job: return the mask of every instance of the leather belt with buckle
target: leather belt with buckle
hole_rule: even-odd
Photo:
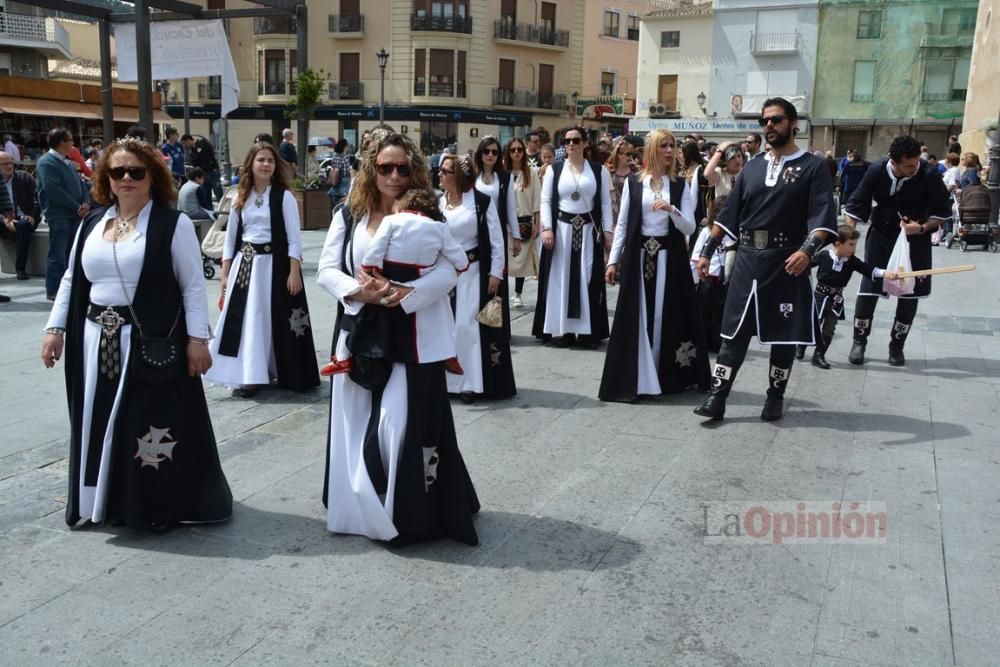
[[[106,336],[112,336],[125,324],[131,323],[132,318],[128,310],[127,306],[100,306],[92,303],[88,305],[87,318],[101,326]]]
[[[252,260],[255,255],[260,254],[272,254],[272,247],[269,243],[257,244],[248,242],[244,242],[241,252],[245,260]]]
[[[740,244],[745,247],[754,248],[758,250],[799,247],[804,239],[797,235],[792,235],[786,232],[771,232],[767,230],[741,230],[740,235]]]
[[[584,225],[592,222],[591,215],[590,213],[575,214],[562,212],[559,215],[559,221],[572,225],[575,230],[581,229]]]
[[[842,288],[838,288],[826,285],[821,283],[816,283],[815,291],[821,294],[828,295],[833,295],[842,292]]]
[[[643,246],[647,254],[651,256],[656,255],[661,250],[665,248],[667,236],[650,236],[645,239]]]

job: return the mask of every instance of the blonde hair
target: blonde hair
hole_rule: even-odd
[[[618,166],[618,161],[621,151],[630,149],[634,151],[634,146],[623,139],[616,141],[612,149],[606,165],[612,172],[617,170]]]
[[[647,176],[659,175],[661,173],[667,176],[670,181],[675,180],[675,164],[676,160],[671,160],[666,164],[661,165],[658,153],[659,145],[661,142],[668,139],[673,142],[676,150],[676,139],[671,131],[664,129],[657,129],[648,133],[644,139],[645,146],[650,147],[645,156],[645,167],[640,174],[640,178]]]

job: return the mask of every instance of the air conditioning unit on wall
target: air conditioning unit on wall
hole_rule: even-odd
[[[649,116],[652,118],[662,118],[673,112],[664,104],[656,102],[649,105]]]

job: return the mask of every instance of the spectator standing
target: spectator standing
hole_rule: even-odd
[[[525,157],[529,166],[536,169],[540,167],[542,163],[540,152],[541,148],[541,141],[538,131],[532,131],[527,134],[525,139],[526,149],[526,153]]]
[[[211,195],[214,194],[216,199],[221,201],[223,194],[221,183],[221,174],[214,147],[208,139],[201,137],[195,141],[191,161],[192,166],[199,168],[205,173],[205,181],[202,186],[202,201],[211,201]]]
[[[166,142],[161,146],[161,153],[169,159],[168,165],[175,182],[175,186],[179,186],[185,177],[184,150],[179,141],[179,133],[175,128],[166,127]]]
[[[958,137],[955,135],[951,135],[949,139],[948,153],[954,153],[961,156],[962,150],[961,144],[958,141]]]
[[[298,156],[296,147],[294,141],[294,134],[293,130],[289,128],[285,128],[282,132],[282,140],[279,148],[279,152],[281,156],[287,163],[293,167],[298,167]]]
[[[840,172],[841,202],[842,206],[846,206],[852,194],[861,182],[870,167],[870,163],[864,160],[863,156],[860,152],[850,151],[851,160],[844,164]]]
[[[348,143],[345,139],[341,138],[335,145],[328,172],[327,181],[331,186],[328,193],[334,206],[340,203],[347,195],[350,188],[351,178],[351,159],[347,153]]]
[[[38,182],[38,199],[44,217],[49,227],[49,249],[46,276],[46,293],[49,300],[54,301],[67,265],[71,237],[75,234],[78,223],[89,211],[86,194],[79,176],[68,160],[73,147],[72,134],[65,127],[56,127],[48,133],[48,141],[50,150],[39,158],[36,170]]]
[[[205,174],[200,168],[194,167],[190,172],[188,181],[181,187],[178,196],[177,209],[184,213],[196,223],[200,220],[214,220],[210,199],[206,203],[203,194],[202,186],[205,180]]]
[[[981,184],[980,178],[982,167],[979,157],[975,153],[967,152],[963,159],[963,165],[966,170],[962,172],[959,184],[959,190],[973,184]]]
[[[92,171],[96,166],[100,159],[103,153],[103,140],[95,138],[91,142],[89,148],[89,152],[85,161],[85,165]]]
[[[34,178],[24,170],[15,170],[13,156],[4,151],[0,153],[0,177],[4,183],[0,195],[10,203],[0,206],[0,211],[3,215],[5,226],[15,236],[15,267],[18,280],[27,280],[26,267],[32,236],[41,218],[41,213],[37,196],[37,184]]]
[[[734,187],[737,177],[743,168],[743,156],[738,145],[734,142],[727,142],[717,147],[705,168],[705,177],[708,184],[714,188],[715,197],[728,196]]]
[[[747,148],[747,161],[756,157],[763,155],[763,151],[761,150],[762,140],[760,133],[749,133],[744,141]]]

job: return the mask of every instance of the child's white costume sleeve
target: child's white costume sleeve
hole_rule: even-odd
[[[454,239],[447,224],[440,224],[442,245],[441,255],[451,263],[457,272],[462,272],[468,269],[469,263],[467,254]]]
[[[383,220],[369,244],[362,261],[362,269],[369,271],[372,269],[382,269],[386,253],[388,249],[391,238],[398,225],[387,215]]]

